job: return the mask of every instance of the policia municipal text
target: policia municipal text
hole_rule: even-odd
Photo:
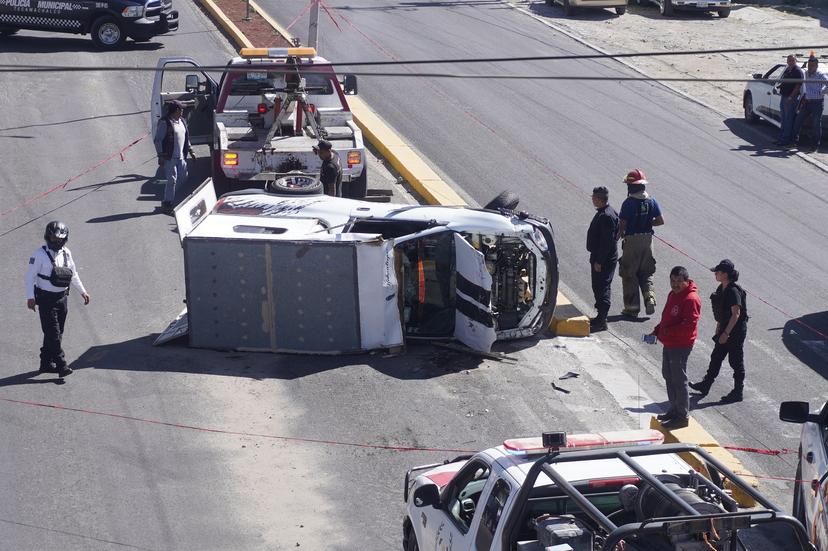
[[[68,310],[67,299],[70,284],[80,293],[85,305],[89,304],[90,298],[78,274],[70,251],[65,245],[68,239],[69,229],[63,222],[53,221],[46,226],[44,237],[47,244],[36,249],[30,258],[25,280],[27,299],[27,307],[33,311],[38,309],[43,335],[43,342],[40,352],[40,373],[57,373],[62,377],[72,373],[65,360],[61,342]]]

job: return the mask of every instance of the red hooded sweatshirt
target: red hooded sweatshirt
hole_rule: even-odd
[[[697,336],[697,325],[700,317],[701,301],[697,291],[697,287],[691,279],[688,286],[684,291],[677,293],[671,291],[668,296],[667,301],[664,307],[660,323],[656,326],[653,332],[665,348],[689,348],[693,346]]]

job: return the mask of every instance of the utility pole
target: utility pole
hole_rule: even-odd
[[[319,0],[312,0],[310,11],[308,42],[309,47],[317,48],[318,36]]]

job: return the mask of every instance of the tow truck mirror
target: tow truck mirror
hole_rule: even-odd
[[[754,73],[752,76],[753,79],[762,79],[763,76],[762,73]]]
[[[413,502],[416,507],[424,507],[431,506],[435,508],[438,508],[440,504],[440,498],[438,488],[432,484],[427,484],[416,489],[413,495]]]
[[[793,401],[788,401],[786,402],[782,402],[779,409],[779,417],[782,421],[794,423],[804,423],[809,420],[810,413],[809,402]]]
[[[197,92],[199,87],[199,82],[198,75],[190,74],[191,75],[186,75],[185,80],[185,90],[188,92]]]
[[[348,74],[344,76],[343,90],[345,94],[350,95],[357,95],[358,91],[357,79],[356,75]]]

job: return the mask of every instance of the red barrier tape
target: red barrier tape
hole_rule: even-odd
[[[145,133],[124,147],[105,158],[62,183],[51,188],[33,197],[32,197],[17,205],[4,211],[0,212],[0,216],[5,216],[44,197],[56,191],[63,189],[72,182],[95,170],[115,157],[119,156],[122,162],[125,160],[124,153],[129,149],[147,137],[150,133]]]
[[[723,448],[732,451],[739,451],[759,454],[772,456],[787,455],[793,452],[788,448],[784,448],[777,450],[764,449],[747,447],[729,446],[720,446]]]

